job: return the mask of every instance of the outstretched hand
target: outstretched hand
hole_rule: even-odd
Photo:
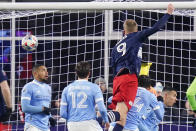
[[[167,8],[167,13],[171,15],[173,13],[174,9],[174,8],[173,4],[170,3]]]

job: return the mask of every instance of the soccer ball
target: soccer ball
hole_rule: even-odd
[[[33,51],[37,48],[38,44],[38,41],[36,36],[32,35],[26,35],[22,40],[22,45],[23,49],[27,50],[28,51]]]

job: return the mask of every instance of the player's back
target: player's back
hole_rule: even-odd
[[[140,52],[141,48],[140,48],[142,44],[139,39],[138,34],[140,33],[136,32],[134,33],[128,34],[128,35],[124,37],[125,38],[118,42],[113,49],[112,54],[112,61],[111,66],[115,68],[114,72],[115,74],[122,68],[127,68],[132,73],[138,73],[137,69],[140,65],[137,64],[140,63],[142,57]]]
[[[97,93],[100,93],[100,91],[99,87],[95,84],[92,83],[85,80],[76,80],[66,88],[66,92],[65,93],[67,101],[67,118],[68,122],[73,122],[89,120],[93,119],[96,120],[95,101]],[[101,93],[100,95],[100,99],[103,99],[103,97]]]
[[[148,107],[152,104],[156,105],[156,102],[154,102],[156,98],[155,95],[153,98],[153,94],[152,94],[145,89],[140,87],[138,87],[137,93],[134,103],[132,107],[129,111],[127,117],[126,124],[124,128],[124,129],[133,130],[137,129],[140,122]]]

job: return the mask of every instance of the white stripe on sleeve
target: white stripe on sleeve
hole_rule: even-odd
[[[61,105],[66,106],[67,106],[67,103],[65,102],[61,102]]]
[[[21,97],[21,100],[31,100],[31,98],[29,97]]]
[[[154,110],[160,109],[160,106],[156,106],[156,107],[152,109]]]
[[[100,101],[103,101],[103,98],[97,98],[95,101],[96,103]]]

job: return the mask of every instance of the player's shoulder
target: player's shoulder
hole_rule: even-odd
[[[96,84],[91,82],[92,86],[92,90],[99,91],[101,91],[99,86]]]
[[[149,98],[146,100],[150,101],[148,100],[155,100],[156,98],[156,96],[152,93],[150,91],[146,90],[144,94],[146,98]]]
[[[50,90],[51,86],[49,84],[45,83],[44,82],[44,86],[48,87]]]
[[[93,87],[98,88],[100,87],[96,84],[91,82],[89,83],[92,84]]]
[[[147,94],[149,93],[146,89],[142,87],[138,87],[138,92],[144,93]]]
[[[96,84],[86,80],[81,81],[83,80],[79,81],[81,80],[77,80],[71,84],[69,85],[73,85],[76,84],[74,85],[80,84],[81,86],[81,84],[85,86],[93,87],[97,88],[100,87]],[[80,83],[81,82],[83,83]]]
[[[23,86],[26,88],[32,87],[34,84],[32,81],[27,83]]]
[[[76,86],[76,84],[74,80],[73,82],[64,87],[63,92],[64,94],[66,92],[71,88],[75,86]]]
[[[48,88],[50,88],[52,87],[48,84],[44,82],[36,81],[38,80],[34,80],[28,83],[33,86],[34,86],[38,87],[37,86]]]
[[[65,86],[62,93],[64,94],[68,89],[70,87],[70,83],[69,85]]]
[[[28,83],[27,82],[24,86],[22,90],[22,92],[25,92],[27,90],[32,90],[33,89],[32,86],[33,88],[33,83],[31,82]]]
[[[156,99],[158,98],[154,95],[156,94],[150,93],[150,97],[154,99]]]
[[[76,80],[76,81],[73,82],[68,85],[69,86],[64,87],[63,92],[65,92],[75,89],[83,89],[81,88],[85,89],[83,88],[88,88],[88,90],[95,90],[99,89],[99,86],[97,84],[87,81],[86,81],[82,83],[80,83],[80,82]]]
[[[142,87],[138,87],[138,92],[140,96],[148,97],[151,96],[152,92],[151,94],[149,91]]]
[[[84,88],[88,88],[89,91],[96,91],[100,89],[98,85],[89,81],[86,81],[84,87]]]
[[[35,84],[32,80],[31,82],[26,83],[23,88],[29,89],[29,90],[33,89],[34,86],[36,86],[36,82]]]

